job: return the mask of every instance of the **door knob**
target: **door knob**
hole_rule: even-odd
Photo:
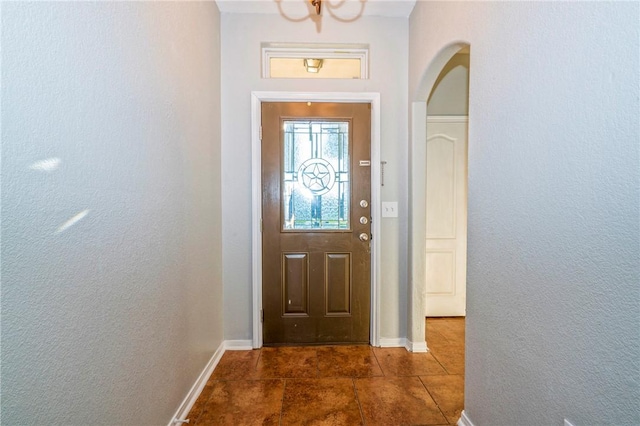
[[[364,208],[368,207],[369,204],[368,203],[366,200],[361,200],[360,203],[359,203],[362,208]]]
[[[366,225],[368,222],[368,221],[367,217],[363,216],[359,219],[360,224]]]
[[[362,233],[359,235],[359,239],[362,241],[368,241],[369,239],[369,235],[366,233]]]

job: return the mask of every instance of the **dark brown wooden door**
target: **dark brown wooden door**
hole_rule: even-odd
[[[351,343],[369,343],[370,305],[370,196],[371,192],[370,141],[370,104],[318,103],[278,103],[262,103],[262,206],[263,228],[262,236],[263,268],[263,341],[264,345]]]

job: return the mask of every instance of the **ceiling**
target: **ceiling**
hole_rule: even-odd
[[[365,2],[363,16],[408,17],[414,8],[416,0],[323,0],[324,15],[328,15],[326,8],[336,5],[331,10],[336,14],[345,18],[357,16],[361,9],[361,2]],[[280,14],[276,0],[215,0],[221,13],[246,13],[269,14]],[[284,13],[293,18],[305,16],[310,12],[309,0],[280,0],[281,6]]]

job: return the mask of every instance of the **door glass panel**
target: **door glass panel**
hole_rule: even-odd
[[[349,122],[296,120],[283,122],[284,129],[282,186],[283,190],[283,230],[350,230],[350,170],[349,147]]]

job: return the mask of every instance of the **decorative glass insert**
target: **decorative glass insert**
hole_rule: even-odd
[[[283,166],[283,230],[350,230],[350,167],[349,144],[349,123],[301,120],[284,121]]]

